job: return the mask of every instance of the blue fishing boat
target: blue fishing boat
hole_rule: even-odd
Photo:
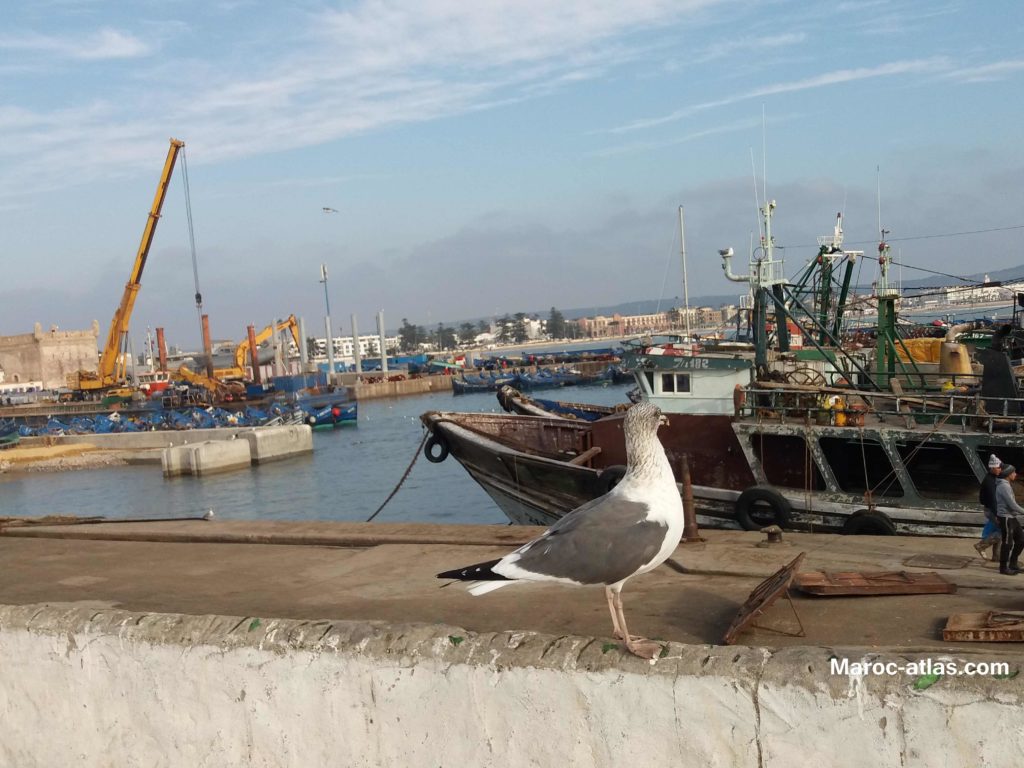
[[[20,439],[20,435],[18,425],[12,420],[8,420],[0,419],[0,449],[11,447],[17,444]]]

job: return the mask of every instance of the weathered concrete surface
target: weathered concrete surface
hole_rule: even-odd
[[[520,584],[477,599],[456,585],[440,590],[437,571],[499,556],[539,531],[520,527],[210,521],[0,528],[0,724],[0,765],[419,766],[850,766],[1017,766],[1024,746],[1020,717],[1024,676],[941,676],[925,687],[920,674],[833,674],[830,657],[902,663],[914,660],[1007,661],[1013,674],[1024,668],[1024,653],[1014,644],[944,644],[939,628],[951,612],[1024,608],[1019,584],[976,558],[965,568],[942,571],[959,586],[956,595],[838,599],[794,598],[808,634],[803,639],[756,628],[740,638],[747,646],[715,647],[739,605],[757,582],[804,550],[806,568],[902,570],[909,555],[974,553],[968,540],[785,535],[790,545],[760,549],[758,534],[710,531],[705,546],[677,550],[685,575],[664,567],[631,581],[624,593],[631,630],[666,640],[666,655],[653,666],[625,654],[610,640],[610,622],[601,590]],[[794,629],[787,607],[780,602],[760,619],[763,625]]]
[[[49,436],[23,438],[21,444],[29,447],[36,446],[87,444],[95,448],[105,450],[133,450],[160,449],[175,445],[181,445],[214,440],[228,440],[245,431],[251,431],[252,427],[227,427],[223,428],[196,430],[174,430],[125,433]]]
[[[608,638],[611,627],[602,591],[547,585],[516,585],[482,597],[471,597],[457,584],[440,590],[436,572],[501,556],[540,530],[508,526],[465,526],[215,521],[4,528],[0,549],[5,578],[0,579],[0,604],[91,601],[138,611],[434,623],[442,622],[481,632],[517,629]],[[707,530],[708,543],[701,549],[679,548],[674,557],[689,569],[684,575],[665,567],[630,581],[623,594],[632,631],[663,639],[696,644],[718,643],[736,611],[759,581],[805,550],[805,569],[924,570],[907,568],[902,561],[916,553],[973,554],[970,540],[953,539],[785,534],[792,544],[775,548],[758,548],[759,534]],[[976,558],[965,568],[941,572],[958,586],[957,594],[843,599],[793,598],[808,634],[800,639],[757,628],[741,636],[741,643],[778,647],[803,645],[908,648],[1007,650],[1007,646],[943,643],[940,630],[951,612],[1024,610],[1020,578],[999,576],[993,565]],[[767,612],[760,624],[787,630],[795,628],[788,604],[780,602]]]
[[[29,768],[54,765],[381,766],[719,766],[730,768],[822,766],[857,767],[1018,766],[1024,739],[1019,723],[1022,684],[981,676],[944,679],[921,691],[909,675],[861,678],[831,675],[828,659],[833,653],[863,657],[859,650],[730,648],[668,644],[665,657],[652,666],[588,638],[514,631],[473,635],[456,627],[273,619],[262,616],[182,616],[75,607],[0,606],[0,698],[0,764]],[[922,655],[876,656],[902,664]]]
[[[175,477],[181,475],[203,476],[250,467],[252,462],[249,442],[245,440],[217,440],[169,447],[164,449],[162,461],[163,473],[165,477]]]
[[[239,436],[248,443],[252,464],[266,463],[313,452],[312,431],[310,425],[300,424],[260,428],[242,432]]]

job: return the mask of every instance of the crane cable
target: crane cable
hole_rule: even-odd
[[[202,298],[199,281],[198,270],[197,251],[195,242],[194,225],[190,197],[190,186],[188,178],[187,159],[184,146],[181,151],[181,160],[186,214],[193,271],[197,313],[200,324],[200,339],[205,352],[205,343],[202,320],[203,315]]]

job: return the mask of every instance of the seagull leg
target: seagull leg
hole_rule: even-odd
[[[616,639],[623,640],[625,637],[620,626],[615,600],[615,597],[611,587],[605,586],[606,597],[613,624],[613,635]]]
[[[627,650],[638,657],[650,660],[656,659],[664,648],[660,643],[638,636],[629,635],[624,614],[621,590],[614,592],[615,607],[618,615],[618,623],[621,628]]]

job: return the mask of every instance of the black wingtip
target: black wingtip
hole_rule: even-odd
[[[438,579],[451,579],[463,581],[485,581],[494,580],[505,581],[510,580],[505,577],[492,571],[493,567],[499,563],[502,559],[498,559],[490,561],[476,564],[436,574]]]

